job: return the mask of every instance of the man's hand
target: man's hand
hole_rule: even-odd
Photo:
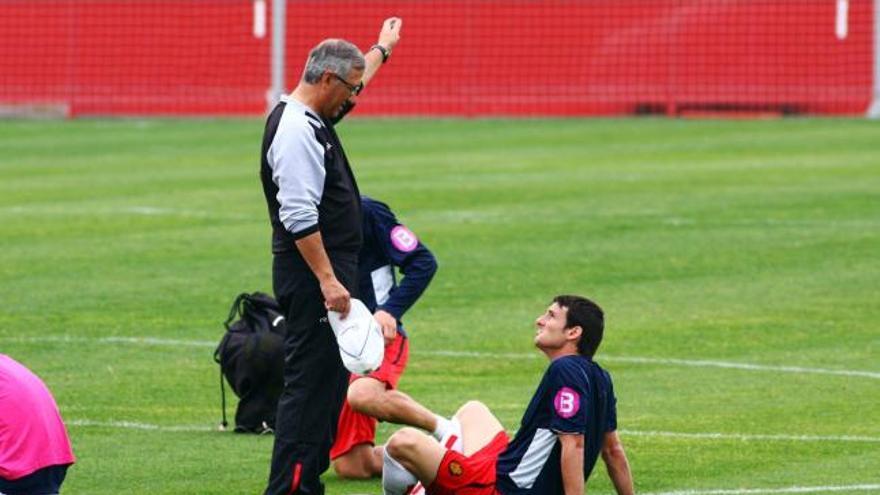
[[[382,329],[386,347],[392,344],[397,335],[397,321],[393,315],[383,310],[377,310],[374,315],[375,318],[380,325]]]
[[[378,44],[381,45],[390,51],[394,48],[399,41],[400,37],[400,32],[402,25],[402,19],[396,17],[392,17],[385,20],[379,35]]]
[[[350,309],[350,294],[340,282],[334,277],[321,283],[320,287],[325,300],[325,307],[329,310],[341,313],[343,318],[347,316]]]

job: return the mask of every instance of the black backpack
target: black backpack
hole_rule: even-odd
[[[236,297],[224,325],[227,330],[214,353],[214,359],[220,366],[221,409],[222,415],[221,429],[227,428],[225,397],[224,376],[239,399],[235,417],[235,431],[242,433],[271,433],[274,428],[277,403],[283,387],[284,339],[286,332],[286,322],[279,304],[269,295],[259,292],[243,293]],[[240,318],[232,323],[236,317]]]

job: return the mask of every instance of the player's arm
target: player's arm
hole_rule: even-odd
[[[326,308],[347,315],[350,305],[350,294],[338,280],[334,273],[323,243],[320,231],[316,231],[295,241],[298,250],[319,282]]]
[[[365,69],[362,78],[364,86],[368,85],[370,81],[384,62],[385,60],[385,53],[389,55],[400,39],[400,32],[402,25],[402,19],[396,17],[392,17],[385,20],[381,29],[378,40],[376,44],[386,51],[384,53],[378,48],[371,48],[364,54],[365,58]]]
[[[433,254],[419,239],[416,234],[401,224],[388,206],[378,201],[367,199],[363,212],[368,218],[371,231],[385,259],[401,273],[402,277],[398,284],[390,293],[385,301],[377,307],[375,317],[382,327],[388,344],[396,337],[398,322],[404,314],[419,298],[426,289],[437,270],[437,263]]]
[[[565,495],[583,495],[585,482],[584,475],[584,464],[585,434],[588,430],[587,419],[591,396],[587,394],[588,381],[582,369],[571,360],[558,359],[551,362],[545,380],[550,393],[546,395],[545,407],[550,411],[550,418],[547,427],[556,433],[560,446],[560,467]]]
[[[391,257],[403,276],[398,285],[390,294],[387,300],[376,309],[375,316],[382,327],[387,346],[396,338],[398,322],[406,311],[412,306],[426,289],[437,270],[437,263],[435,257],[424,245],[419,242],[415,250],[409,253],[402,253],[393,246],[386,247],[386,250],[391,252]]]
[[[394,262],[399,269],[402,277],[396,289],[391,292],[388,299],[379,309],[387,312],[397,320],[401,319],[403,314],[411,308],[427,288],[437,270],[437,262],[432,252],[418,240],[418,245],[414,250],[408,253],[402,253],[392,246]]]
[[[362,83],[365,88],[381,66],[386,60],[386,54],[390,55],[391,51],[398,42],[400,38],[400,30],[402,26],[402,19],[395,17],[384,20],[377,44],[381,46],[384,52],[377,47],[370,48],[364,55],[365,61],[365,68],[362,77]],[[343,104],[341,111],[331,120],[336,124],[340,121],[354,108],[355,104],[351,98]]]
[[[614,485],[618,495],[632,495],[634,492],[632,475],[624,449],[619,437],[616,431],[609,431],[605,435],[602,451],[601,452],[603,460],[606,466],[609,477]]]
[[[558,437],[561,444],[561,468],[564,491],[565,495],[583,495],[584,491],[584,436],[580,434],[559,434]]]

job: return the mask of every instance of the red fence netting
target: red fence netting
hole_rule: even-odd
[[[289,0],[287,10],[287,89],[295,85],[309,48],[324,37],[344,37],[366,49],[375,41],[382,19],[393,14],[404,18],[403,41],[361,100],[358,115],[502,115],[523,116],[711,112],[855,114],[864,112],[872,99],[874,53],[873,0],[317,0]],[[3,0],[0,7],[0,108],[62,108],[68,115],[187,115],[262,114],[270,82],[271,11],[264,0]]]

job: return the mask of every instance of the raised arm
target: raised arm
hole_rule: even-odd
[[[618,495],[634,495],[633,480],[627,458],[622,444],[616,431],[611,431],[606,433],[601,455],[606,466],[609,477],[614,485]]]
[[[392,17],[385,20],[381,29],[377,43],[364,54],[366,65],[362,79],[364,86],[367,86],[380,67],[386,60],[386,53],[389,57],[393,49],[399,41],[402,24],[402,19],[396,17]]]
[[[366,87],[382,65],[390,55],[393,48],[398,42],[400,38],[400,30],[402,26],[402,19],[395,17],[384,20],[377,44],[372,47],[364,54],[365,60],[365,66],[364,73],[362,77],[362,85]],[[342,120],[354,107],[356,103],[351,98],[346,100],[341,109],[332,119],[333,123],[336,124]]]

